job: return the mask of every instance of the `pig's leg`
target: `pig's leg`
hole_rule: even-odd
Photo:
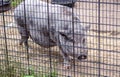
[[[62,36],[58,33],[56,31],[57,44],[61,50],[61,55],[63,56],[64,62],[64,68],[65,66],[68,70],[69,69],[71,65],[70,62],[71,58],[70,60],[68,53],[67,55],[67,48],[63,45],[65,44],[65,40],[63,36]]]
[[[18,30],[21,37],[19,44],[22,45],[24,42],[24,44],[27,49],[28,45],[28,39],[30,34],[29,33],[27,26],[25,22],[25,19],[20,16],[15,16],[14,19],[15,17],[15,21],[18,27]],[[16,15],[18,14],[17,12]]]
[[[24,42],[25,47],[28,47],[28,38],[30,37],[22,36],[21,37],[19,44],[20,45],[22,45]]]
[[[69,69],[71,67],[69,55],[68,55],[62,51],[61,54],[63,57],[64,62],[62,63],[64,63],[64,67],[67,69]]]
[[[18,29],[21,37],[19,44],[22,45],[24,42],[25,47],[28,48],[28,41],[29,35],[29,31],[28,31],[23,27],[21,27]]]

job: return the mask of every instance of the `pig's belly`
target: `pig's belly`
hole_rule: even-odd
[[[48,38],[50,37],[46,36],[43,36],[43,35],[39,37],[35,36],[37,37],[31,37],[34,42],[39,45],[43,47],[49,48],[50,47],[56,46],[56,42],[55,42]]]
[[[49,48],[50,47],[56,46],[56,43],[55,43],[51,41],[45,40],[45,42],[43,41],[35,42],[38,44],[43,47]]]

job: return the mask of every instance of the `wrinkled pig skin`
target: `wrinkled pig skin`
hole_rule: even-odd
[[[71,56],[78,60],[86,59],[87,57],[88,50],[87,49],[87,42],[86,38],[87,32],[89,28],[81,24],[79,17],[76,16],[78,15],[74,13],[71,8],[64,6],[55,4],[51,4],[38,0],[25,0],[19,5],[15,8],[14,13],[14,18],[16,23],[18,27],[18,30],[21,36],[20,44],[21,46],[23,42],[27,48],[28,46],[28,40],[29,36],[36,44],[38,44],[43,47],[49,47],[58,46],[61,50],[61,55],[63,56],[64,62],[66,65],[70,64],[70,60],[69,56]]]

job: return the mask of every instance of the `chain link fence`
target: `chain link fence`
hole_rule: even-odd
[[[22,3],[21,8],[18,8],[22,0],[11,0],[11,9],[5,12],[0,12],[0,77],[120,77],[120,7],[120,0],[77,0],[73,7],[69,7],[57,4],[51,4],[52,2],[48,0],[42,0],[44,2],[49,4],[38,5],[41,0],[25,0],[30,2]],[[22,35],[20,32],[25,32],[25,36],[29,35],[28,44],[27,46],[25,40],[23,41],[24,45],[20,44]],[[70,68],[66,68],[64,63],[66,59],[70,53],[70,61],[68,64]],[[77,60],[82,58],[80,52],[85,53],[83,52],[87,51],[87,58],[82,60]],[[87,25],[90,25],[90,29],[84,30]],[[81,37],[85,37],[82,41],[83,43],[81,44]],[[20,27],[26,30],[19,31]],[[43,36],[42,33],[45,34],[44,38],[39,36]],[[69,29],[71,30],[67,33],[64,31],[68,31]],[[80,46],[78,43],[76,47],[76,39]],[[14,14],[16,8],[16,16]],[[47,24],[47,28],[45,28],[45,24]],[[53,44],[54,43],[51,47],[51,40]],[[22,18],[26,18],[23,21]],[[75,50],[77,46],[78,50]],[[53,17],[55,19],[50,19]],[[76,23],[80,25],[73,24]],[[28,29],[28,34],[26,33]],[[45,43],[48,41],[50,43]],[[72,46],[73,47],[69,47],[69,45]],[[44,26],[41,26],[42,23]],[[4,0],[2,2],[3,5]],[[17,20],[15,20],[15,16]],[[41,41],[37,39],[41,39]]]

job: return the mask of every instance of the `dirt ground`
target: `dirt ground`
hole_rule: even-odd
[[[107,3],[105,2],[109,0],[101,0],[100,9],[97,8],[99,7],[97,3],[98,0],[85,0],[91,2],[77,2],[75,6],[76,10],[75,10],[79,15],[80,18],[82,23],[89,24],[91,27],[89,32],[88,30],[88,35],[87,39],[89,51],[88,54],[88,58],[86,61],[80,62],[75,61],[75,66],[71,66],[73,67],[70,69],[64,69],[62,65],[62,58],[58,51],[60,51],[58,47],[54,47],[49,49],[45,48],[43,48],[34,43],[33,43],[31,39],[29,39],[29,43],[30,47],[29,52],[29,63],[32,67],[33,65],[37,71],[39,66],[39,68],[41,67],[49,69],[50,65],[50,61],[49,50],[51,50],[52,58],[52,68],[55,68],[59,73],[59,77],[67,77],[68,75],[72,77],[99,77],[100,74],[100,77],[120,77],[120,8],[120,4],[117,4],[120,1],[110,0],[108,5]],[[20,37],[16,28],[16,25],[12,24],[13,22],[14,24],[13,15],[13,10],[11,10],[9,11],[4,13],[4,18],[2,12],[0,15],[0,58],[1,60],[5,58],[6,50],[6,46],[7,48],[8,54],[9,56],[7,57],[11,58],[11,61],[21,62],[23,66],[27,65],[28,62],[27,57],[28,55],[26,50],[24,46],[20,46],[19,43],[19,41]],[[5,23],[3,23],[3,19],[5,19]],[[113,3],[113,2],[116,4],[111,4],[109,3]],[[5,36],[7,39],[5,42]],[[100,25],[98,22],[100,21]],[[100,10],[100,13],[99,11],[97,10]],[[100,20],[99,19],[100,16]],[[5,30],[4,28],[5,26]],[[99,33],[100,31],[100,35]],[[7,47],[6,45],[7,43]]]

